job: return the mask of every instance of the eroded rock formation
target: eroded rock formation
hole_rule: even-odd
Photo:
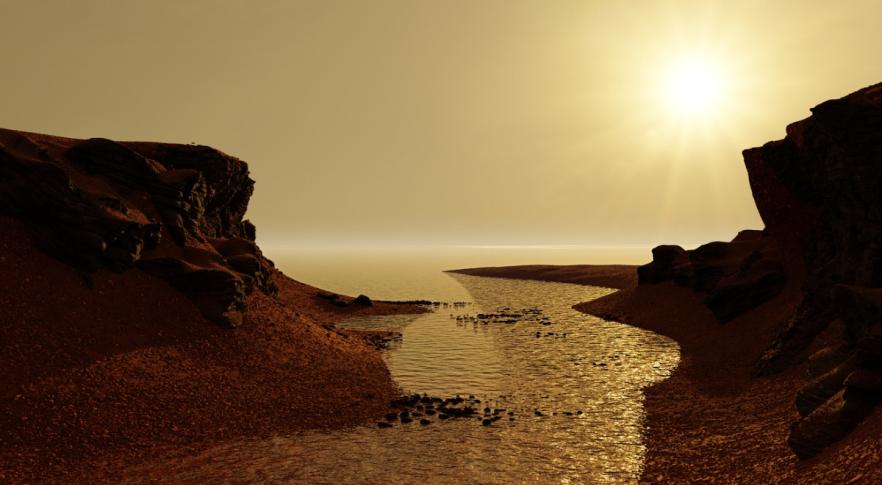
[[[746,230],[741,232],[730,242],[712,242],[688,251],[678,246],[660,246],[653,249],[653,262],[638,268],[638,280],[640,284],[652,284],[670,280],[704,295],[704,302],[720,322],[726,322],[772,298],[780,292],[786,280],[785,272],[776,243],[760,231]]]
[[[731,243],[712,243],[691,251],[665,245],[655,249],[653,262],[641,269],[640,280],[643,285],[669,279],[707,294],[706,303],[722,322],[767,300],[779,286],[781,277],[796,278],[803,290],[802,302],[754,366],[757,375],[778,372],[806,359],[812,380],[794,399],[801,418],[791,428],[789,443],[798,457],[810,457],[850,432],[882,399],[882,83],[839,99],[827,101],[813,108],[811,117],[787,126],[786,137],[743,152],[754,199],[767,228],[747,241],[740,235]],[[840,327],[844,329],[838,343],[807,356],[806,350],[820,332]],[[745,259],[739,245],[756,245]],[[725,283],[730,277],[738,281],[734,287]],[[735,260],[725,255],[730,253],[739,255]]]
[[[882,85],[874,85],[840,99],[827,101],[812,109],[811,117],[788,126],[786,138],[744,152],[744,156],[757,206],[769,232],[787,252],[800,255],[805,269],[803,303],[758,364],[760,372],[774,371],[794,361],[815,335],[837,320],[844,324],[843,345],[819,351],[812,359],[816,362],[826,360],[826,365],[816,365],[814,381],[799,393],[797,404],[802,419],[791,429],[790,445],[799,456],[810,456],[847,433],[869,413],[882,396],[882,280]]]
[[[255,245],[255,226],[243,219],[253,187],[246,163],[206,146],[171,144],[115,142],[107,139],[76,140],[0,129],[0,213],[15,216],[27,224],[45,250],[82,270],[88,283],[90,273],[103,267],[122,272],[135,266],[164,279],[192,299],[207,317],[224,326],[239,325],[246,295],[257,288],[271,295],[277,291],[272,279],[271,264]]]

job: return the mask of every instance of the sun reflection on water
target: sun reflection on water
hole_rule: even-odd
[[[389,430],[368,426],[328,433],[313,432],[252,442],[232,443],[187,460],[161,465],[180,481],[238,481],[262,480],[304,483],[570,483],[628,483],[637,481],[643,463],[643,388],[668,376],[679,360],[678,346],[670,339],[626,325],[581,314],[570,307],[574,304],[603,296],[613,290],[575,285],[450,275],[470,293],[475,304],[461,308],[444,308],[434,313],[417,316],[372,317],[348,322],[349,327],[387,327],[403,332],[403,341],[385,354],[391,373],[404,391],[445,397],[471,394],[492,406],[514,411],[514,421],[501,420],[488,427],[473,419],[435,420],[431,425],[399,424]],[[485,323],[474,316],[505,308],[510,312],[536,315],[513,323]]]

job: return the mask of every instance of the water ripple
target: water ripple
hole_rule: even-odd
[[[437,421],[426,427],[412,424],[383,429],[364,427],[327,433],[310,432],[267,440],[230,443],[189,459],[163,465],[176,482],[394,483],[635,483],[644,461],[642,388],[668,376],[678,362],[677,343],[651,332],[585,315],[570,308],[573,304],[603,296],[613,290],[577,285],[450,275],[468,291],[475,304],[462,308],[449,308],[419,316],[374,317],[346,322],[349,327],[394,329],[403,333],[403,341],[385,354],[391,373],[404,391],[441,396],[474,395],[494,406],[516,412],[513,421],[501,420],[488,427],[472,419]],[[514,323],[485,323],[476,314],[502,311],[525,315]]]

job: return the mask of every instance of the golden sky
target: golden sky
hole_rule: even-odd
[[[71,136],[206,143],[248,161],[257,186],[249,213],[264,244],[575,244],[594,245],[692,243],[732,237],[740,228],[761,228],[741,160],[741,150],[783,137],[785,124],[808,116],[810,106],[882,80],[882,4],[875,1],[663,1],[466,0],[236,1],[60,1],[0,0],[0,123],[1,127]]]

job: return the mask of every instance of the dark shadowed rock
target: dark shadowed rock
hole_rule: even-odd
[[[705,295],[705,303],[720,322],[726,322],[776,296],[784,287],[786,277],[775,242],[759,231],[741,231],[731,242],[712,242],[687,251],[678,246],[659,246],[653,249],[653,262],[638,268],[639,284],[645,285],[670,281]]]
[[[372,300],[368,297],[366,295],[360,294],[351,303],[364,307],[369,307],[373,306]]]
[[[138,267],[165,280],[192,299],[207,317],[225,326],[239,325],[247,294],[257,289],[273,296],[278,291],[272,279],[272,265],[256,247],[254,226],[243,219],[253,188],[246,163],[209,147],[152,143],[122,143],[100,138],[77,140],[0,129],[0,214],[15,216],[27,224],[44,250],[88,273],[103,267],[119,272]]]
[[[818,352],[809,359],[809,369],[815,379],[797,394],[796,403],[803,417],[792,427],[789,442],[795,453],[801,457],[811,456],[855,427],[880,399],[877,377],[882,365],[882,235],[882,85],[874,85],[840,99],[827,101],[813,108],[811,117],[787,126],[786,138],[744,151],[744,157],[754,198],[769,237],[775,240],[781,251],[783,263],[793,275],[800,275],[803,300],[755,366],[758,373],[777,372],[801,360],[807,347],[834,322],[844,323],[841,338],[845,343]]]
[[[679,246],[669,245],[664,245],[653,248],[652,253],[653,257],[653,261],[638,268],[638,280],[639,284],[654,284],[669,280],[674,280],[679,284],[683,284],[687,285],[691,283],[693,273],[692,264],[686,251]]]
[[[759,375],[779,372],[808,358],[807,350],[822,332],[837,343],[811,356],[808,367],[813,380],[794,397],[801,417],[793,426],[789,443],[799,457],[811,456],[852,430],[880,399],[882,367],[882,83],[813,107],[810,117],[787,126],[786,138],[744,151],[744,158],[755,203],[765,224],[764,231],[743,231],[729,243],[713,242],[688,251],[676,246],[660,246],[653,251],[653,261],[638,270],[641,286],[671,281],[703,295],[705,303],[721,323],[729,321],[775,297],[787,285],[802,290],[802,299],[757,360],[753,371]]]
[[[872,410],[875,404],[875,400],[868,397],[865,393],[852,390],[843,389],[829,399],[811,413],[793,425],[788,438],[788,442],[795,454],[801,458],[807,458],[815,455],[825,448],[843,437],[856,427]]]

